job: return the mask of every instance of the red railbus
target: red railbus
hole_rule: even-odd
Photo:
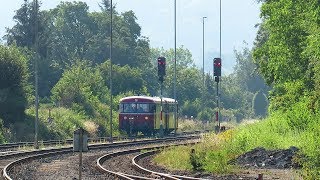
[[[175,117],[175,110],[177,110],[177,103],[174,99],[170,98],[162,98],[157,97],[143,96],[131,96],[120,99],[119,110],[119,127],[120,131],[125,131],[129,135],[135,135],[139,132],[141,132],[145,135],[152,135],[158,133],[162,129],[167,134],[177,129],[178,123]],[[162,112],[161,109],[161,103],[162,105]]]

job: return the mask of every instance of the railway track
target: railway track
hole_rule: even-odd
[[[77,153],[73,153],[73,147],[66,147],[64,148],[56,148],[44,150],[33,151],[21,152],[14,154],[8,155],[4,155],[0,161],[0,164],[3,168],[3,175],[5,179],[15,179],[23,177],[27,179],[54,179],[49,177],[46,177],[46,174],[43,174],[41,178],[36,175],[37,172],[30,177],[28,174],[33,171],[37,171],[37,169],[50,171],[55,168],[57,171],[60,167],[50,168],[52,167],[43,167],[49,164],[48,162],[53,162],[53,167],[56,164],[66,163],[73,164],[77,163]],[[102,155],[109,151],[113,151],[116,149],[121,149],[126,147],[130,147],[143,146],[147,144],[164,143],[172,142],[178,139],[175,137],[170,137],[168,138],[131,141],[111,143],[105,143],[99,144],[89,145],[90,152],[84,154],[84,158],[85,166],[89,167],[94,158],[97,159],[97,155]],[[198,139],[200,136],[191,136],[189,137],[177,137],[181,140],[186,139]],[[92,170],[94,172],[89,172],[89,174],[97,174],[99,177],[102,173],[97,173]],[[21,173],[23,169],[26,173],[25,169],[28,169],[27,175],[22,173]],[[67,168],[61,169],[66,173]],[[32,161],[36,165],[32,166]],[[78,166],[73,165],[73,169]],[[67,158],[71,161],[66,162]],[[101,179],[105,179],[105,174],[104,177]],[[64,175],[63,178],[60,179],[65,179]],[[58,180],[59,178],[53,178]],[[93,178],[98,179],[100,178]],[[61,156],[61,158],[58,157]],[[34,167],[37,166],[37,168]]]
[[[14,143],[10,143],[0,144],[0,152],[4,152],[17,149],[28,149],[33,148],[34,144],[34,142],[18,142]],[[40,146],[45,148],[46,147],[65,146],[74,144],[73,143],[73,139],[67,139],[65,140],[57,140],[39,141],[38,143]],[[90,138],[88,139],[88,143],[92,143],[90,144],[101,142],[110,142],[110,138],[108,137],[101,137],[97,138]],[[115,137],[114,139],[113,137],[113,141],[120,139],[120,138],[119,137]],[[126,138],[122,138],[121,139],[125,139]]]
[[[13,143],[10,143],[0,144],[0,155],[1,153],[2,152],[13,151],[17,149],[28,149],[33,148],[34,144],[34,142],[17,142]],[[130,137],[120,136],[118,137],[113,137],[111,141],[110,137],[102,137],[92,138],[88,138],[88,144],[93,144],[98,143],[109,142],[119,141],[134,140],[136,139],[147,138],[143,136],[134,137]],[[46,148],[46,147],[65,146],[72,145],[73,143],[73,139],[67,139],[63,140],[54,140],[42,141],[38,141],[38,143],[41,147]],[[200,131],[196,131],[194,132],[181,132],[178,136],[188,135],[204,133]],[[170,136],[174,136],[173,134]],[[209,131],[204,131],[207,132]]]
[[[161,179],[176,180],[180,179],[185,180],[199,180],[204,178],[187,177],[187,176],[168,174],[169,173],[158,172],[148,169],[138,164],[139,160],[146,156],[152,155],[159,151],[153,149],[157,149],[169,146],[171,145],[160,145],[156,146],[143,148],[139,148],[122,151],[107,154],[101,157],[97,161],[97,166],[102,173],[106,173],[112,175],[115,179],[119,178],[124,179],[143,179],[147,180],[152,179]],[[110,162],[108,165],[104,165],[106,161],[110,161],[117,156],[127,156],[121,159],[126,159],[126,161],[122,161],[121,167],[118,166],[114,167],[110,166]],[[181,142],[183,143],[171,144],[172,145],[183,145],[197,143],[195,142]],[[142,151],[150,151],[145,153],[139,153]],[[122,160],[113,160],[119,162]]]

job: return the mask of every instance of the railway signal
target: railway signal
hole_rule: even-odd
[[[214,58],[214,76],[220,77],[221,75],[221,64],[222,66],[221,62],[221,58]]]
[[[163,82],[164,78],[164,77],[166,74],[166,58],[164,57],[160,57],[156,60],[158,61],[158,71],[159,81]]]
[[[163,125],[162,114],[163,110],[162,103],[162,97],[163,85],[164,77],[166,74],[166,58],[161,56],[160,58],[159,56],[157,60],[158,64],[158,73],[160,84],[160,90],[161,88],[160,94],[161,102],[160,119],[160,128],[159,133],[161,138],[163,135]]]

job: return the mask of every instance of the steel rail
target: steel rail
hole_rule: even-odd
[[[203,178],[199,178],[191,177],[176,175],[169,174],[157,172],[150,170],[141,166],[137,163],[139,160],[143,158],[154,154],[159,152],[159,150],[153,150],[151,151],[146,152],[135,156],[132,160],[132,165],[133,163],[134,168],[139,169],[137,170],[142,171],[147,174],[153,174],[158,175],[167,179],[167,177],[172,177],[176,179],[187,180],[204,180]]]
[[[13,148],[17,148],[27,146],[29,147],[34,146],[34,142],[17,142],[15,143],[10,143],[0,144],[0,151],[3,150]],[[55,140],[39,141],[40,146],[41,144],[46,146],[64,144],[71,144],[73,143],[73,139],[67,139],[63,140]],[[110,137],[99,137],[95,138],[88,138],[88,143],[94,143],[103,141],[104,142],[111,142]],[[112,141],[129,140],[136,140],[134,139],[123,136],[117,136],[119,137],[114,137],[113,136]],[[193,132],[181,132],[180,136],[195,134],[198,134],[202,132],[200,131],[195,131]],[[142,136],[135,139],[140,139],[144,137]],[[170,137],[169,135],[168,137]],[[147,136],[146,138],[148,138]]]

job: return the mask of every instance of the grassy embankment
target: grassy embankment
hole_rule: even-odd
[[[218,135],[211,134],[203,138],[203,143],[188,147],[184,146],[180,147],[167,148],[155,158],[156,162],[172,169],[189,170],[194,169],[190,161],[190,155],[191,149],[195,149],[196,154],[195,159],[197,165],[196,169],[219,174],[228,173],[236,171],[238,167],[228,164],[229,161],[242,154],[256,147],[264,147],[267,149],[285,149],[291,146],[295,146],[299,148],[303,158],[294,159],[303,166],[301,173],[305,179],[316,179],[320,177],[320,114],[314,114],[306,108],[305,103],[301,102],[294,105],[290,110],[274,113],[266,119],[254,124],[240,125],[239,127],[229,130]]]
[[[55,107],[53,108],[46,105],[41,104],[39,110],[39,128],[38,137],[39,141],[44,140],[51,140],[56,139],[62,140],[66,139],[73,138],[73,133],[77,128],[82,127],[88,131],[90,137],[94,137],[107,136],[110,131],[109,128],[109,120],[99,115],[95,116],[96,117],[89,116],[84,113],[74,111],[74,110],[61,107]],[[15,123],[12,128],[16,131],[13,133],[7,133],[6,138],[10,141],[14,142],[25,141],[33,141],[34,137],[35,108],[31,107],[25,111],[26,113],[26,120],[22,122]],[[118,126],[118,122],[117,114],[115,111],[113,118],[113,135],[115,136],[119,135]],[[49,108],[50,110],[50,118],[49,115]]]

